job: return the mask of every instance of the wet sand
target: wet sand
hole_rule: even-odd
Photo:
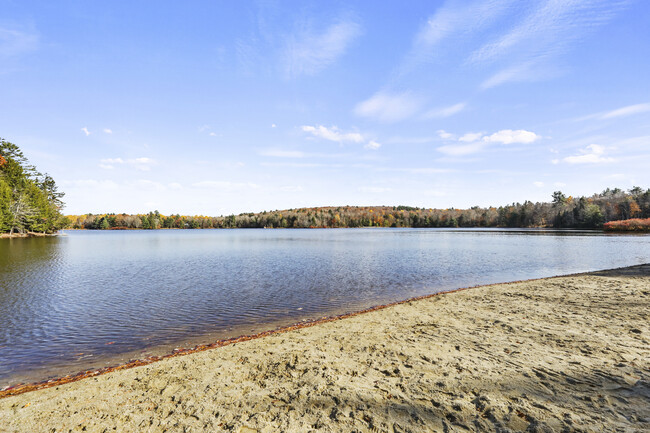
[[[160,361],[149,365],[117,371],[68,384],[0,399],[0,432],[81,431],[161,432],[202,431],[267,432],[280,431],[439,432],[484,431],[607,431],[650,432],[650,264],[622,269],[475,288],[410,302],[340,320]]]

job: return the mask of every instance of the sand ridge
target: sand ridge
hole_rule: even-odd
[[[477,288],[406,303],[333,322],[210,350],[0,400],[0,431],[142,431],[146,432],[215,431],[263,432],[280,431],[413,431],[650,431],[650,264],[629,268]]]

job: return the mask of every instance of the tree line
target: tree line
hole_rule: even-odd
[[[56,183],[48,174],[41,174],[32,166],[19,148],[14,144],[0,138],[0,233],[21,234],[32,232],[43,233],[53,233],[68,225],[68,220],[61,214],[63,193],[59,192]]]
[[[474,207],[467,209],[431,209],[406,206],[374,206],[370,207],[350,206],[304,208],[214,217],[203,216],[161,215],[158,211],[135,215],[123,214],[78,215],[68,217],[68,227],[79,229],[158,229],[163,228],[194,229],[221,228],[326,228],[349,227],[465,227],[578,228],[602,228],[604,223],[610,221],[650,217],[650,189],[644,190],[638,186],[627,191],[617,188],[607,189],[590,197],[570,197],[557,190],[548,202],[534,202],[527,201],[499,207]]]

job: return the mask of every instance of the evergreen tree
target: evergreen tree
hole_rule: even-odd
[[[59,192],[53,179],[48,175],[42,175],[29,163],[18,146],[0,138],[0,232],[18,233],[31,232],[52,233],[66,226],[66,221],[60,211],[63,206],[62,198],[64,193]]]

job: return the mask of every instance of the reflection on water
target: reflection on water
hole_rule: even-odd
[[[0,387],[19,380],[41,380],[52,374],[67,374],[147,353],[167,351],[174,345],[188,346],[190,342],[208,341],[240,333],[267,329],[301,320],[350,311],[446,289],[632,265],[650,261],[650,237],[606,235],[594,232],[566,232],[517,230],[367,229],[296,230],[250,230],[209,230],[69,232],[57,238],[0,239]]]

